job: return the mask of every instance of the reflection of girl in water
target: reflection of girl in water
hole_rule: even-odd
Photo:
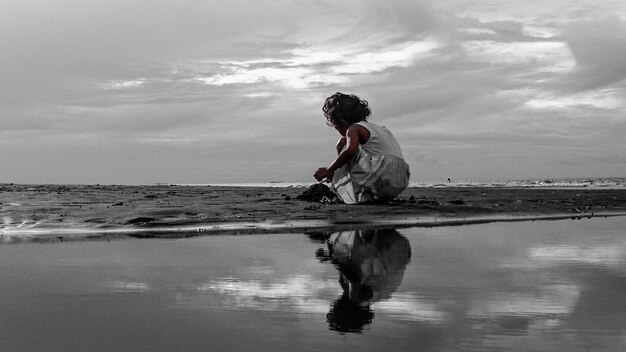
[[[338,269],[340,273],[339,281],[344,293],[333,305],[327,316],[327,320],[331,329],[346,332],[359,332],[365,324],[370,323],[373,316],[370,306],[373,302],[390,298],[401,283],[405,267],[409,263],[411,255],[411,248],[408,240],[394,229],[385,230],[366,230],[336,233],[330,236],[328,240],[328,256]]]

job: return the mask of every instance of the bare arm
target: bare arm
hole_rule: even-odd
[[[335,160],[330,165],[327,169],[330,173],[332,173],[344,165],[358,152],[358,148],[360,143],[360,139],[359,128],[363,128],[359,125],[352,125],[346,132],[346,145]]]
[[[358,148],[361,140],[369,138],[369,132],[364,127],[355,124],[348,128],[345,135],[346,147],[341,151],[336,159],[326,168],[325,167],[318,169],[314,176],[319,182],[331,176],[338,169],[347,163],[358,152]]]

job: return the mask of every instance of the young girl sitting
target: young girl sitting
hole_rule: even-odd
[[[404,160],[399,144],[391,133],[385,128],[366,121],[371,112],[367,102],[354,95],[347,95],[338,92],[326,99],[322,109],[329,125],[335,128],[342,135],[337,144],[338,157],[327,167],[320,168],[315,172],[314,176],[318,181],[329,180],[333,190],[345,204],[350,204],[383,201],[391,200],[403,191],[408,185],[410,174],[409,166]]]

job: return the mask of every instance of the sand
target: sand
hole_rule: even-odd
[[[126,237],[181,237],[219,233],[247,233],[333,231],[358,227],[392,226],[399,227],[453,225],[497,221],[515,221],[537,219],[555,219],[626,215],[626,189],[556,188],[509,188],[489,187],[409,188],[392,203],[379,205],[350,205],[322,204],[295,200],[306,188],[232,187],[161,185],[151,186],[82,185],[27,185],[5,184],[0,186],[0,243],[32,241],[56,241]]]

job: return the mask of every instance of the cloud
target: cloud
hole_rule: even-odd
[[[430,41],[415,41],[413,42],[404,42],[375,50],[367,48],[330,49],[325,50],[323,46],[295,49],[288,52],[290,57],[282,60],[271,58],[260,60],[222,63],[218,73],[205,77],[194,78],[206,84],[219,86],[234,84],[248,85],[273,83],[280,84],[293,89],[300,89],[332,85],[347,84],[350,80],[344,76],[357,75],[368,75],[382,72],[386,70],[411,66],[419,59],[423,59],[429,53],[437,47],[437,43]]]
[[[567,44],[576,62],[576,70],[566,79],[567,89],[577,91],[599,88],[619,82],[626,79],[626,21],[615,16],[605,17],[605,18],[576,22],[565,27],[564,36]]]
[[[230,307],[263,310],[276,310],[284,306],[303,313],[327,313],[331,305],[331,300],[339,296],[341,289],[335,280],[321,280],[309,275],[297,275],[283,278],[273,283],[263,283],[257,280],[242,281],[235,279],[224,279],[212,281],[198,286],[197,290],[202,293],[217,294],[221,296],[225,306]],[[443,323],[449,318],[448,314],[440,310],[431,302],[412,293],[396,293],[390,298],[373,304],[373,309],[377,312],[390,315],[397,319],[413,321],[427,321],[433,323]]]
[[[548,246],[537,247],[529,249],[529,255],[532,259],[547,263],[579,263],[587,265],[620,269],[623,262],[626,257],[626,251],[623,245],[617,244],[610,245],[595,245],[586,247],[570,245]]]
[[[396,319],[412,321],[417,321],[428,322],[432,324],[446,322],[451,318],[449,313],[442,310],[435,304],[429,300],[411,292],[397,292],[389,299],[376,302],[373,306],[374,310],[391,316]]]
[[[1,76],[0,96],[1,142],[16,152],[26,148],[62,150],[62,146],[100,143],[103,153],[109,153],[108,140],[132,148],[141,144],[146,153],[161,153],[160,141],[167,145],[187,145],[186,153],[202,154],[209,145],[226,151],[225,145],[267,151],[259,165],[291,159],[301,167],[305,156],[313,169],[321,159],[332,158],[336,134],[325,127],[319,108],[324,98],[336,91],[353,92],[370,101],[373,111],[372,120],[388,126],[412,152],[408,153],[409,162],[418,165],[426,159],[455,165],[461,160],[441,160],[435,145],[468,146],[475,154],[493,150],[515,150],[522,139],[554,147],[554,156],[570,145],[562,137],[580,139],[593,133],[590,143],[599,146],[602,137],[587,130],[602,121],[600,132],[623,131],[625,76],[625,20],[609,15],[625,8],[621,2],[556,2],[444,1],[268,1],[147,1],[9,0],[4,3],[0,24]],[[234,153],[225,168],[240,166]],[[259,170],[249,170],[239,174],[259,175]],[[289,177],[299,178],[310,173],[302,171]],[[40,163],[34,152],[28,163]],[[285,155],[279,158],[274,148],[280,148]],[[306,137],[298,137],[304,128]]]
[[[581,294],[581,286],[574,284],[562,284],[560,285],[541,285],[539,292],[528,293],[508,292],[504,295],[494,295],[487,300],[477,300],[473,301],[468,315],[476,317],[513,316],[542,316],[570,314],[575,307]]]
[[[151,291],[151,287],[147,283],[141,282],[131,282],[119,280],[105,283],[104,288],[111,291],[115,293],[126,293],[130,294],[143,293],[148,293]]]
[[[257,281],[243,281],[232,279],[222,279],[199,285],[197,289],[200,292],[215,293],[221,295],[225,306],[230,307],[264,310],[276,310],[280,307],[286,306],[291,309],[304,313],[327,313],[329,308],[329,302],[326,298],[329,292],[338,291],[338,286],[335,282],[319,280],[309,275],[298,275],[282,279],[278,282],[267,284]]]

